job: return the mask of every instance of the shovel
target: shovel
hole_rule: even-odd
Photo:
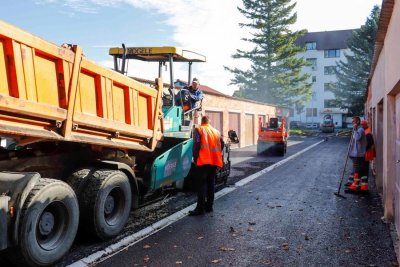
[[[349,156],[350,149],[353,136],[353,130],[350,139],[348,146],[346,157],[345,163],[344,166],[341,177],[338,189],[338,191],[334,193],[335,195],[339,197],[346,198],[346,197],[340,194],[340,192],[343,181],[344,176],[346,169]]]

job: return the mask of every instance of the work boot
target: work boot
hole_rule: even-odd
[[[354,178],[353,175],[350,175],[347,182],[346,182],[345,186],[352,186],[350,185],[354,182]]]
[[[191,211],[189,211],[189,216],[194,216],[203,215],[205,213],[204,210],[198,209],[197,208]]]
[[[213,204],[211,203],[206,202],[205,205],[205,212],[213,212]]]
[[[361,176],[361,185],[360,187],[361,191],[368,191],[368,178],[367,176],[363,176],[362,178]]]
[[[354,182],[350,185],[349,189],[353,191],[358,191],[360,187],[360,180],[358,179],[354,179]]]

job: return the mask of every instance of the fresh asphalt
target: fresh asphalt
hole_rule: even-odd
[[[214,213],[199,217],[186,217],[151,236],[115,254],[111,253],[90,265],[105,266],[298,266],[398,266],[389,233],[389,226],[381,221],[382,211],[381,200],[374,187],[370,195],[364,196],[346,195],[347,199],[336,198],[333,194],[337,189],[344,162],[348,138],[329,137],[328,141],[321,144],[270,172],[262,175],[252,182],[217,200]],[[97,253],[101,250],[109,251],[108,248],[120,240],[140,231],[164,218],[194,203],[196,199],[194,193],[179,193],[170,195],[162,201],[140,209],[131,215],[129,222],[121,235],[107,242],[99,242],[88,240],[80,233],[71,251],[56,267],[66,266]],[[273,155],[257,156],[255,146],[231,150],[232,169],[227,190],[237,182],[284,159]],[[287,154],[285,159],[318,142],[325,136],[319,137],[291,137]],[[13,266],[0,256],[0,266]]]
[[[79,234],[74,246],[66,257],[55,266],[59,267],[69,265],[72,267],[79,267],[91,264],[105,255],[111,254],[128,244],[134,243],[149,233],[152,233],[171,221],[175,221],[186,214],[191,205],[196,202],[196,194],[192,192],[179,192],[178,194],[169,196],[162,200],[135,211],[131,215],[127,224],[123,232],[117,237],[107,242],[101,242],[99,243],[84,239],[84,234]],[[231,173],[228,180],[227,187],[217,188],[217,195],[226,194],[222,191],[229,191],[234,187],[236,183],[242,183],[250,177],[255,175],[259,175],[260,171],[270,168],[290,159],[291,158],[321,141],[321,137],[292,137],[289,141],[289,147],[287,155],[283,158],[270,153],[265,156],[258,156],[256,150],[256,146],[250,146],[242,148],[234,148],[231,152],[231,162],[232,164]]]
[[[95,266],[251,266],[398,266],[390,233],[390,225],[382,221],[383,211],[380,197],[375,188],[374,180],[370,178],[370,193],[366,195],[346,194],[346,199],[335,196],[344,163],[348,139],[333,137],[326,142],[322,143],[298,157],[259,177],[253,181],[216,200],[214,211],[203,216],[186,217],[112,256],[101,259]],[[247,164],[246,153],[242,153],[242,159],[238,159],[237,165]],[[264,157],[264,161],[269,161],[270,157]]]

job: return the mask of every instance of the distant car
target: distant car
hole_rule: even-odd
[[[304,126],[308,129],[317,129],[319,127],[318,123],[306,123],[306,126]]]
[[[291,121],[290,124],[290,128],[300,128],[302,127],[302,123],[299,121]]]
[[[325,133],[333,133],[335,128],[333,121],[334,120],[324,120],[321,125],[321,131]]]

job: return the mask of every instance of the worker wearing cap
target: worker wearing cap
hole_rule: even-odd
[[[204,96],[203,93],[199,87],[200,83],[198,79],[197,78],[193,78],[192,83],[190,86],[184,88],[188,89],[188,90],[190,94],[190,102],[191,106],[190,109],[201,108],[201,102]],[[198,109],[196,109],[194,112],[194,123],[197,124],[198,124],[199,116],[200,118],[201,114],[199,114]]]
[[[204,214],[206,212],[212,212],[213,208],[215,185],[215,180],[217,168],[222,168],[223,166],[222,154],[223,142],[219,131],[212,127],[209,122],[210,122],[208,116],[203,116],[201,120],[201,125],[194,130],[193,137],[193,158],[196,166],[197,192],[197,205],[195,209],[189,212],[189,216],[195,216]]]
[[[361,190],[364,191],[368,191],[368,179],[370,164],[368,163],[373,160],[375,156],[375,152],[374,141],[373,136],[366,120],[362,120],[361,122],[361,126],[364,130],[366,138],[366,149],[364,161],[363,170],[361,176]]]
[[[198,106],[199,101],[201,101],[202,100],[204,96],[202,91],[201,91],[199,87],[200,83],[198,79],[197,78],[193,78],[192,83],[187,89],[189,90],[191,99],[192,107],[193,108]]]
[[[364,169],[363,167],[365,160],[364,160],[367,142],[364,130],[361,126],[361,122],[360,117],[356,116],[352,120],[353,130],[352,137],[349,150],[349,156],[353,163],[353,174],[354,180],[350,185],[349,189],[353,191],[358,191],[360,188],[360,177]]]

